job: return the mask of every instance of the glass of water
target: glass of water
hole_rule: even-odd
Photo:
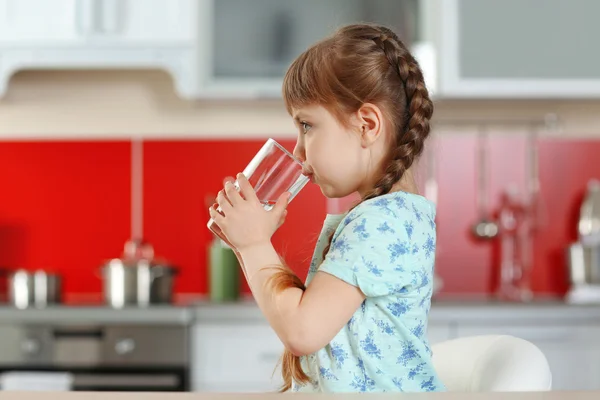
[[[281,145],[272,139],[268,139],[243,171],[244,175],[254,189],[258,198],[261,202],[266,210],[270,211],[274,206],[279,197],[286,192],[290,192],[290,202],[308,182],[309,178],[302,174],[303,167],[301,162],[297,159]],[[226,241],[225,237],[216,223],[211,217],[207,225],[210,230],[221,239]],[[237,180],[234,184],[237,190],[240,190]],[[219,206],[216,210],[221,213],[223,213]]]

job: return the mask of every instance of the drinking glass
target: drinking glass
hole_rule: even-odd
[[[297,159],[282,146],[273,139],[268,139],[243,171],[244,175],[254,189],[258,198],[266,210],[270,211],[274,206],[279,197],[286,192],[290,192],[290,202],[308,182],[309,178],[302,174],[303,167],[301,162]],[[223,240],[227,240],[216,223],[212,218],[208,222],[207,226],[213,233]],[[240,190],[237,179],[234,184],[236,189]],[[217,212],[223,213],[219,206]]]

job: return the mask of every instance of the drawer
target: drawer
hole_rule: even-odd
[[[600,334],[600,326],[588,325],[569,325],[565,324],[539,325],[527,325],[523,324],[505,325],[475,325],[463,323],[458,325],[457,333],[459,337],[481,335],[509,335],[521,338],[537,344],[553,344],[564,345],[568,343],[573,346],[582,346],[586,347],[591,343],[595,343],[597,338]]]
[[[275,333],[269,325],[249,325],[243,324],[203,325],[199,324],[192,329],[192,380],[196,386],[200,387],[204,386],[211,387],[226,385],[247,387],[254,386],[277,388],[281,383],[280,370],[278,366],[279,359],[285,348]]]

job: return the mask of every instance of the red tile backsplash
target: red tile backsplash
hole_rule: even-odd
[[[0,142],[0,179],[2,190],[0,201],[0,266],[52,269],[64,274],[66,293],[98,293],[102,289],[97,270],[104,260],[119,255],[130,233],[130,142]],[[206,266],[206,248],[212,236],[205,226],[208,218],[204,198],[219,191],[223,176],[239,173],[262,144],[263,140],[225,141],[151,141],[144,144],[144,229],[146,238],[154,245],[157,255],[166,258],[182,269],[175,286],[178,293],[203,293],[207,291]],[[443,279],[445,293],[489,293],[497,274],[492,243],[477,243],[469,234],[470,226],[478,219],[475,204],[476,160],[476,138],[471,135],[441,135],[432,143],[436,151],[439,188],[438,217],[438,256],[437,271]],[[536,239],[533,284],[535,292],[562,293],[567,289],[563,250],[574,238],[579,206],[587,181],[593,177],[600,177],[600,141],[544,139],[540,141],[540,173],[545,227]],[[291,204],[287,222],[276,235],[275,242],[297,273],[305,274],[326,209],[326,202],[317,187],[309,184]],[[523,136],[493,136],[490,143],[491,155],[490,189],[492,206],[497,207],[500,190],[512,181],[523,189],[525,180],[525,145]],[[294,141],[281,142],[291,150]]]
[[[66,292],[85,292],[101,290],[98,268],[104,259],[118,255],[129,234],[130,162],[130,146],[128,142],[40,142],[28,142],[20,143],[0,143],[0,180],[2,189],[0,201],[0,266],[10,268],[22,267],[27,269],[40,268],[54,270],[65,275],[64,288]]]

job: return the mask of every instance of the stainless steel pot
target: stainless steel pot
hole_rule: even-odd
[[[41,270],[32,272],[20,269],[15,271],[9,275],[9,300],[16,308],[25,309],[34,306],[37,308],[43,308],[52,304],[56,304],[61,302],[61,294],[62,280],[60,276],[55,274],[51,274]]]
[[[154,259],[151,246],[141,242],[137,243],[131,241],[126,244],[123,258],[110,260],[102,268],[104,298],[107,304],[114,308],[122,308],[128,305],[143,306],[154,304],[166,304],[172,302],[174,278],[177,272],[176,268],[166,263]]]
[[[596,285],[600,285],[600,245],[592,246],[588,246],[578,242],[573,244],[568,248],[567,255],[570,282],[572,286]]]
[[[600,180],[593,179],[588,182],[586,194],[580,208],[580,213],[578,225],[579,242],[589,246],[590,245],[600,245]]]

